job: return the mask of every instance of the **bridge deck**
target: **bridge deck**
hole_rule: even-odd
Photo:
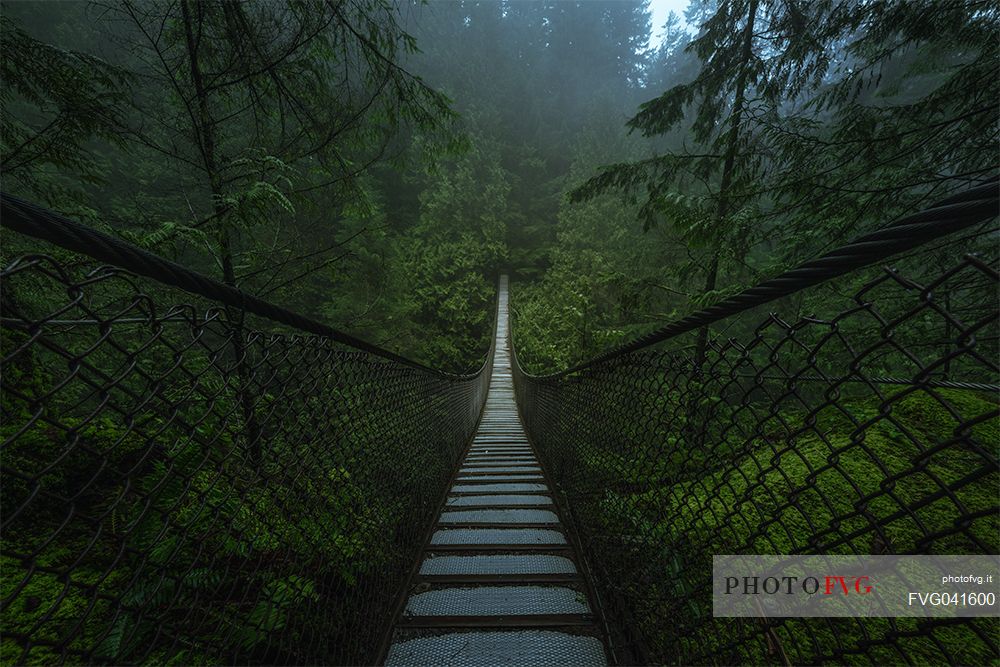
[[[523,430],[514,400],[508,332],[508,297],[506,277],[501,279],[494,365],[484,413],[476,435],[458,471],[432,535],[424,551],[418,575],[394,632],[385,664],[394,666],[411,665],[606,665],[604,648],[597,634],[584,583],[564,533],[541,466]]]

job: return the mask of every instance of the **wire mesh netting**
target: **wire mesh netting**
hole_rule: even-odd
[[[557,498],[573,521],[589,560],[617,659],[627,664],[813,664],[817,663],[908,664],[988,664],[998,659],[998,619],[820,619],[712,618],[712,554],[996,554],[1000,549],[998,513],[998,420],[997,277],[995,260],[937,252],[907,259],[898,271],[887,267],[856,273],[810,292],[718,322],[700,356],[696,332],[600,361],[581,370],[545,377],[530,376],[516,366],[515,383],[526,427],[558,487]]]
[[[109,267],[36,255],[16,258],[2,272],[2,552],[2,663],[356,664],[374,661],[383,631],[451,475],[480,415],[490,374],[488,366],[473,376],[448,376],[358,350],[323,337],[275,327]]]

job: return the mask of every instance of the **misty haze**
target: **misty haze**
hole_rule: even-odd
[[[1000,491],[1000,316],[998,312],[1000,4],[970,0],[252,0],[0,0],[0,665],[293,665],[986,665],[1000,660]],[[721,555],[747,569],[754,555],[852,557],[850,572],[822,572],[842,587],[795,588],[803,618],[783,618],[761,572],[716,569]],[[882,557],[964,557],[927,589],[914,578],[905,604],[869,575]],[[861,603],[832,619],[836,595]],[[719,588],[733,603],[743,618],[721,613]]]

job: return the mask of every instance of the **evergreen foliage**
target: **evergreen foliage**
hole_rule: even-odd
[[[0,18],[0,159],[5,191],[37,202],[213,277],[450,373],[479,369],[490,342],[495,277],[512,272],[513,334],[519,358],[531,373],[557,372],[998,172],[1000,5],[978,0],[693,0],[685,15],[653,27],[646,1],[590,0],[407,2],[376,0],[232,3],[224,0],[37,2],[10,0]],[[350,467],[322,461],[323,483],[290,479],[286,488],[255,488],[254,466],[243,461],[221,486],[197,472],[206,459],[263,439],[277,468],[300,455],[269,428],[246,364],[233,363],[231,377],[215,378],[217,440],[185,442],[147,413],[141,442],[132,423],[68,413],[62,419],[69,434],[19,425],[32,417],[8,400],[0,436],[17,442],[1,462],[69,497],[102,474],[97,462],[142,468],[135,478],[151,505],[110,515],[112,537],[129,527],[128,548],[170,571],[165,581],[126,581],[126,573],[96,561],[81,568],[76,588],[53,573],[72,562],[89,537],[68,533],[37,561],[42,569],[21,593],[44,604],[4,613],[4,626],[20,633],[47,624],[32,660],[53,663],[58,632],[90,605],[100,617],[108,601],[88,598],[81,590],[100,584],[127,592],[126,606],[140,610],[166,596],[198,605],[216,591],[247,587],[256,602],[245,609],[228,597],[214,610],[242,651],[253,653],[271,632],[294,626],[314,640],[329,629],[309,627],[308,610],[322,594],[316,583],[274,566],[245,581],[221,568],[176,569],[178,544],[157,540],[165,525],[189,525],[222,560],[287,550],[296,558],[324,558],[339,583],[360,591],[366,578],[398,559],[392,536],[408,510],[400,498],[365,499]],[[914,281],[935,276],[951,265],[957,250],[995,260],[995,230],[983,228],[930,247],[905,262]],[[96,644],[108,663],[130,661],[157,632],[139,613],[120,615],[101,636],[88,627],[75,641]],[[620,531],[637,524],[670,536],[708,519],[663,505],[690,523],[666,526],[634,509],[639,494],[614,491],[587,510]],[[49,313],[66,295],[25,281],[0,288],[4,312]],[[990,290],[962,284],[941,292],[943,310],[975,322],[996,298]],[[950,416],[916,396],[898,406],[928,443],[945,437]],[[711,340],[749,336],[755,323],[744,318],[677,342],[677,352],[702,362]],[[815,290],[781,302],[791,321],[821,310],[829,298],[857,292],[863,277],[847,277],[835,291]],[[4,379],[31,394],[57,380],[47,361],[27,355]],[[297,493],[322,498],[325,514],[291,513],[281,527],[260,519]],[[181,499],[193,491],[246,539],[217,535]],[[900,329],[932,346],[954,339],[954,322],[909,321]],[[594,475],[633,476],[638,459],[589,461]],[[77,498],[82,507],[100,512],[120,491],[96,486]],[[337,387],[344,423],[371,386]],[[40,249],[5,231],[0,261]],[[979,415],[996,407],[995,396],[949,393]],[[2,536],[17,554],[38,548],[39,532]],[[221,355],[240,360],[247,351],[242,320]],[[33,492],[21,478],[4,476],[3,503]],[[421,480],[446,468],[441,452],[412,466]],[[871,446],[888,461],[899,436],[878,430]],[[356,433],[337,440],[354,466],[366,441]],[[802,467],[780,471],[799,478],[822,456],[805,441]],[[196,664],[211,657],[193,649],[151,656]],[[362,431],[371,439],[396,406],[382,405]],[[108,290],[86,307],[114,309],[125,292]],[[693,421],[701,409],[669,398],[679,421]],[[976,425],[980,440],[996,442],[996,418]],[[26,334],[4,330],[4,353],[24,344]],[[60,262],[77,268],[79,257],[46,247]],[[22,649],[7,642],[0,661],[16,661]],[[121,334],[123,348],[144,345],[141,334]],[[724,506],[729,499],[692,494],[699,504]],[[58,507],[51,506],[37,524],[58,525]],[[741,442],[747,462],[767,443]],[[881,360],[888,375],[907,363],[896,357]],[[986,505],[989,490],[976,486],[970,503]],[[667,635],[648,622],[641,630],[666,643]],[[380,474],[398,468],[397,460],[376,460]],[[867,415],[877,403],[858,401],[850,408]],[[64,457],[67,437],[83,447]],[[141,363],[169,365],[168,353]],[[957,651],[971,663],[991,657]],[[234,494],[261,510],[248,514]],[[775,419],[806,419],[788,410]],[[5,555],[3,569],[22,567]],[[944,364],[945,378],[963,370]],[[3,581],[5,598],[18,583]]]

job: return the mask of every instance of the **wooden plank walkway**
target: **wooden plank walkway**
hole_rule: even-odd
[[[494,366],[485,408],[476,436],[461,464],[424,553],[418,573],[397,623],[385,663],[394,667],[421,665],[477,666],[508,665],[606,665],[605,651],[596,629],[584,582],[576,566],[574,552],[567,540],[542,467],[523,430],[514,399],[508,331],[508,280],[503,276],[500,283]]]

